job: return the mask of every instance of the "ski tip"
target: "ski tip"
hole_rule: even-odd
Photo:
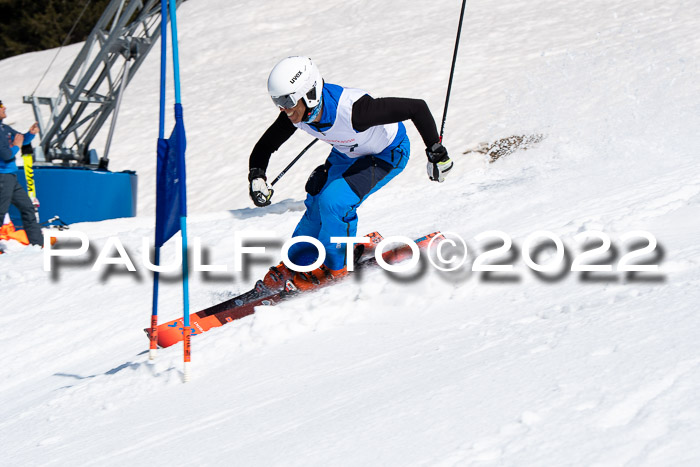
[[[444,238],[443,234],[439,231],[437,231],[427,235],[416,240],[416,243],[420,245],[421,244],[432,241],[434,239],[440,239],[440,240]]]

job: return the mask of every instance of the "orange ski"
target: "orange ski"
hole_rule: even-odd
[[[190,336],[196,336],[211,329],[242,318],[255,313],[255,307],[262,305],[273,305],[296,295],[300,293],[289,280],[284,290],[279,291],[269,290],[260,279],[252,290],[221,303],[190,315]],[[183,340],[184,322],[183,318],[179,318],[157,326],[157,339],[159,347],[169,347]],[[362,255],[372,252],[382,238],[377,232],[367,235],[371,240],[360,251],[356,250],[359,261],[355,268],[359,269],[376,266],[377,262],[374,256],[367,257]],[[384,252],[381,257],[389,264],[395,264],[411,258],[413,254],[410,245],[403,245]],[[426,249],[433,238],[442,236],[441,232],[435,232],[414,241],[420,249]],[[144,331],[150,336],[150,327]]]

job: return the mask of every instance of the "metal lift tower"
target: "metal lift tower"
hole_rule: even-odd
[[[24,96],[24,103],[32,104],[40,129],[41,142],[35,151],[35,159],[38,166],[56,164],[102,170],[106,170],[109,162],[109,150],[122,97],[125,89],[160,35],[160,0],[112,0],[107,7],[60,84],[58,97]],[[100,158],[90,146],[111,113],[112,117],[103,154]],[[48,106],[48,118],[43,118],[42,108]],[[177,6],[184,0],[178,0]]]
[[[40,143],[34,150],[33,175],[37,196],[42,201],[38,212],[41,220],[46,221],[59,216],[64,223],[87,222],[135,216],[137,209],[138,177],[136,173],[129,170],[114,172],[108,170],[110,147],[123,94],[130,81],[160,36],[161,14],[161,0],[111,0],[60,84],[57,97],[24,96],[24,102],[32,105],[40,131]],[[102,157],[91,145],[111,114],[111,120]],[[177,0],[177,7],[186,0]]]

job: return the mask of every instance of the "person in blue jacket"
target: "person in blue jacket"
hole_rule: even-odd
[[[256,206],[269,206],[273,191],[267,184],[266,171],[271,156],[298,128],[331,145],[332,149],[325,163],[314,170],[306,183],[306,211],[292,236],[308,236],[319,239],[326,251],[326,259],[320,268],[309,273],[293,274],[283,263],[271,269],[263,281],[269,286],[278,286],[290,279],[298,289],[306,290],[347,274],[346,246],[331,243],[330,237],[355,237],[357,228],[357,208],[372,194],[384,186],[405,168],[410,154],[410,144],[402,121],[411,119],[426,145],[428,177],[441,183],[454,164],[441,144],[434,118],[424,100],[401,98],[373,98],[366,91],[325,83],[318,68],[309,58],[296,56],[283,59],[272,70],[268,79],[268,92],[280,112],[276,120],[265,132],[254,147],[249,162],[250,196]],[[289,251],[289,257],[297,264],[310,264],[316,260],[304,259],[305,243],[296,243]]]
[[[31,142],[39,130],[36,122],[29,128],[28,132],[21,134],[9,126],[4,124],[3,120],[7,117],[7,110],[4,104],[0,100],[0,223],[8,211],[11,204],[16,206],[20,212],[25,232],[30,243],[36,245],[43,245],[43,236],[40,227],[36,221],[34,206],[27,193],[21,186],[17,180],[17,166],[14,159],[23,145]]]

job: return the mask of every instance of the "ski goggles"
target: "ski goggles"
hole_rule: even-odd
[[[293,108],[297,103],[299,99],[293,94],[286,94],[288,95],[276,96],[271,96],[273,103],[278,107],[289,109]]]
[[[0,108],[5,108],[5,107],[1,100],[0,101]]]
[[[288,109],[295,107],[298,102],[301,98],[298,93],[293,93],[280,96],[271,96],[273,102],[276,106]],[[307,99],[312,100],[316,100],[316,86],[314,85],[306,94]]]

